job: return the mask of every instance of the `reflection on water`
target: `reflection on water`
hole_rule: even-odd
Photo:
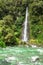
[[[20,46],[18,47],[14,46],[16,47],[10,47],[4,48],[0,48],[0,65],[43,65],[43,50],[42,52],[43,48],[37,48],[39,47],[35,48],[30,47],[26,48],[28,47],[24,47]],[[34,60],[36,61],[32,61],[32,59]]]

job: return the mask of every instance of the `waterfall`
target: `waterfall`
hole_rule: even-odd
[[[26,15],[24,23],[23,35],[22,34],[23,38],[22,36],[22,41],[27,42],[28,39],[27,34],[27,28],[28,18],[27,20],[28,16],[28,6],[26,9]]]

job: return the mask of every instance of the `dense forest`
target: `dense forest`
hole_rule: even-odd
[[[32,44],[43,45],[43,0],[0,0],[0,46],[5,47],[7,45],[17,45],[22,43],[20,38],[22,30],[22,25],[24,21],[25,17],[26,7],[28,7],[29,17],[28,16],[29,20],[29,22],[28,20],[29,24],[30,28],[29,26],[30,30],[29,28],[30,34],[29,42],[27,43]]]

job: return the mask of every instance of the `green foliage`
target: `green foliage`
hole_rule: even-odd
[[[33,2],[31,5],[31,14],[37,16],[43,15],[43,1],[38,1],[40,2]]]
[[[20,18],[19,16],[15,22],[15,28],[16,26],[15,30],[16,36],[19,37],[21,33],[22,26],[23,20],[24,22],[24,17],[22,15]]]
[[[2,43],[2,46],[5,42],[6,45],[13,45],[21,43],[20,37],[22,30],[22,25],[24,21],[26,8],[28,5],[29,11],[30,25],[30,34],[31,34],[30,38],[36,39],[39,41],[37,42],[43,43],[42,40],[43,42],[43,0],[0,0],[0,40],[1,38],[0,46]],[[3,43],[3,41],[4,41],[4,42]]]
[[[22,25],[24,20],[26,7],[27,5],[27,1],[25,0],[16,0],[18,1],[14,0],[0,0],[0,38],[3,42],[4,41],[5,44],[8,45],[12,45],[19,44],[20,39],[19,38],[21,34],[22,29]],[[1,44],[1,43],[0,42],[0,44]]]
[[[5,42],[4,43],[1,39],[0,41],[0,47],[6,47]]]
[[[43,1],[41,0],[37,1],[39,0],[35,1],[34,0],[31,4],[30,2],[30,7],[29,11],[30,15],[30,19],[31,23],[30,21],[31,29],[30,27],[31,34],[31,38],[36,40],[37,38],[38,42],[37,44],[40,43],[38,44],[43,44]]]

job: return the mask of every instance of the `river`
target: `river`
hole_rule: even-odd
[[[34,49],[34,47],[22,46],[16,46],[12,47],[0,48],[0,65],[43,65],[43,48],[39,47],[35,47]]]

